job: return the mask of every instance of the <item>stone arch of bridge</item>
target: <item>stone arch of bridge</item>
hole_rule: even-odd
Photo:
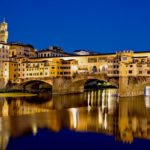
[[[76,91],[83,92],[84,90],[85,85],[87,82],[88,81],[93,80],[97,80],[107,82],[111,84],[113,86],[117,88],[118,88],[118,80],[114,79],[105,78],[101,77],[103,78],[99,77],[92,77],[88,76],[90,77],[85,78],[87,77],[83,78],[77,78],[73,80],[72,81],[69,87],[67,88],[72,91]]]
[[[51,87],[51,90],[53,86],[53,82],[52,81],[38,80],[29,80],[27,81],[26,81],[20,84],[19,87],[20,89],[25,90],[32,90],[42,88],[50,89]]]

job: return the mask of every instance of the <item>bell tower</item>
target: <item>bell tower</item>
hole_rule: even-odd
[[[8,37],[8,33],[7,28],[8,26],[6,22],[5,23],[5,19],[4,17],[3,21],[0,26],[0,42],[7,43]]]

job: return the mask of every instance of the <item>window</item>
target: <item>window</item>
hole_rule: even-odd
[[[142,64],[137,64],[137,67],[142,67]]]
[[[97,58],[88,58],[88,63],[92,63],[97,62]]]
[[[132,72],[133,71],[129,70],[129,74],[132,74]]]
[[[130,67],[133,67],[133,65],[130,65]]]
[[[123,60],[126,61],[127,59],[127,57],[123,57]]]
[[[139,74],[142,74],[142,71],[139,71]]]
[[[147,71],[147,74],[150,74],[150,71]]]
[[[108,60],[105,58],[99,58],[99,62],[106,62]],[[111,61],[110,60],[110,62],[111,62]]]

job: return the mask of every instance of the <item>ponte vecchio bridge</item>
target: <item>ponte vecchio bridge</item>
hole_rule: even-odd
[[[106,75],[108,74],[102,74],[92,73],[90,74],[78,74],[72,78],[68,79],[62,78],[63,77],[57,78],[37,78],[25,79],[22,83],[18,84],[15,84],[15,86],[11,87],[16,89],[16,88],[24,90],[28,90],[30,91],[35,88],[39,89],[40,88],[52,88],[52,93],[64,94],[69,93],[80,93],[84,92],[85,83],[90,80],[96,79],[97,80],[106,82],[114,86],[118,89],[118,96],[124,97],[129,96],[133,96],[144,95],[144,88],[149,85],[150,85],[150,77],[127,77],[129,76],[123,77],[110,77]]]
[[[55,58],[44,58],[30,59],[24,63],[26,63],[26,67],[24,72],[21,72],[21,66],[18,65],[20,72],[18,70],[18,74],[26,74],[22,79],[20,76],[20,82],[14,82],[14,84],[11,88],[25,89],[23,90],[38,88],[51,87],[53,93],[76,93],[83,92],[85,85],[88,80],[92,80],[94,79],[102,81],[107,82],[114,86],[118,89],[118,95],[123,97],[128,96],[133,96],[144,95],[144,89],[146,86],[150,86],[150,52],[136,53],[132,51],[128,51],[126,52],[118,52],[115,54],[110,54],[90,56],[78,56]],[[65,78],[65,74],[60,74],[65,72],[69,67],[70,71],[69,78]],[[54,72],[54,68],[56,69],[60,69],[59,71],[55,70],[60,76],[52,76]],[[11,80],[18,80],[17,78],[13,78],[13,75]],[[17,74],[15,70],[14,75]],[[8,73],[6,70],[6,76]],[[48,76],[43,76],[46,74]],[[12,74],[12,72],[9,73]],[[7,79],[10,80],[10,78]]]

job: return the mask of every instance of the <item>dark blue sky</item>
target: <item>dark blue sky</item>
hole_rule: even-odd
[[[82,49],[87,49],[95,51],[104,52],[102,53],[112,52],[125,49],[132,49],[136,51],[149,50],[150,52],[150,0],[1,0],[0,5],[0,22],[5,15],[9,28],[9,42],[14,41],[20,41],[25,43],[29,43],[35,46],[38,50],[42,48],[46,48],[51,45],[61,46],[66,51],[72,52],[73,50]]]

